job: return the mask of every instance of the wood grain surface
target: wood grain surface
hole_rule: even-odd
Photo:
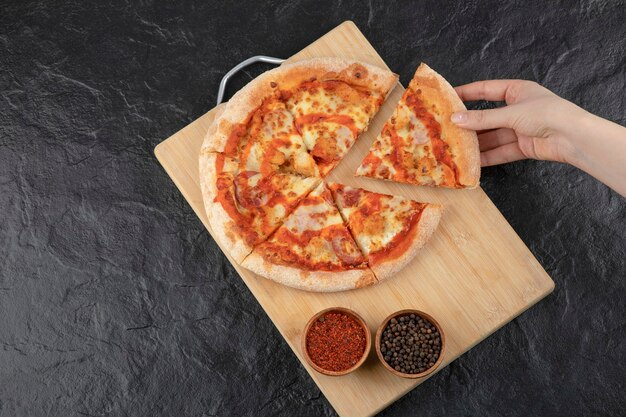
[[[444,329],[446,336],[446,350],[439,370],[552,291],[554,283],[481,188],[473,190],[448,190],[413,186],[354,177],[354,173],[385,121],[391,114],[404,89],[398,84],[367,131],[360,138],[347,156],[329,176],[329,180],[378,192],[395,194],[418,200],[443,204],[445,211],[439,227],[425,247],[412,262],[392,279],[372,287],[347,292],[326,294],[305,292],[285,287],[255,275],[230,261],[338,414],[342,416],[369,416],[377,413],[425,380],[408,380],[393,375],[380,364],[373,348],[365,363],[355,372],[343,377],[324,376],[310,368],[303,359],[300,342],[302,330],[311,316],[324,308],[339,306],[353,309],[364,318],[373,334],[382,320],[392,312],[402,309],[418,309],[433,315]],[[211,234],[204,210],[198,176],[198,153],[206,131],[214,116],[215,108],[156,147],[154,154]],[[296,60],[319,56],[337,56],[357,59],[386,68],[382,59],[352,22],[345,22],[289,59]],[[433,68],[445,77],[447,68]]]

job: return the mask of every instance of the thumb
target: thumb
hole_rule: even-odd
[[[484,130],[500,128],[514,128],[515,120],[516,118],[514,106],[508,106],[499,108],[487,110],[472,110],[453,113],[451,117],[452,122],[463,128],[475,130]]]

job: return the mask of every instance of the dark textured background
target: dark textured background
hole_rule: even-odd
[[[420,2],[325,2],[316,0],[246,6],[232,2],[195,1],[166,6],[161,2],[3,2],[0,6],[0,385],[0,416],[204,416],[335,415],[331,408],[153,156],[154,146],[213,107],[220,76],[241,60],[259,53],[283,57],[293,54],[346,19],[353,19],[405,85],[422,59],[456,84],[487,78],[519,77],[535,80],[593,112],[625,125],[626,9],[624,2],[595,1],[549,2]],[[482,186],[557,284],[553,294],[383,412],[382,416],[623,415],[626,405],[626,200],[573,167],[554,163],[527,161],[483,170]],[[231,92],[262,70],[258,66],[238,78]]]

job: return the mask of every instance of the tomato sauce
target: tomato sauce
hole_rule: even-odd
[[[421,204],[420,210],[413,212],[402,231],[395,236],[385,248],[370,254],[368,260],[371,266],[372,265],[395,258],[406,252],[406,251],[413,240],[408,238],[416,233],[417,233],[417,226],[423,212],[425,205]]]
[[[238,155],[239,147],[247,133],[250,117],[245,121],[236,125],[231,132],[228,138],[224,148],[224,154],[230,156],[237,157]]]
[[[353,269],[362,269],[366,268],[365,259],[356,246],[352,237],[343,225],[333,225],[320,230],[305,230],[296,234],[284,227],[278,230],[271,241],[267,241],[261,244],[257,248],[266,260],[285,265],[290,265],[300,269],[308,270],[339,271]],[[321,261],[312,259],[311,254],[301,253],[291,248],[306,248],[310,241],[315,238],[321,238],[330,242],[336,256],[336,260]],[[353,251],[346,252],[344,245],[353,246]]]
[[[261,242],[271,234],[278,225],[268,217],[269,210],[278,205],[283,205],[287,214],[291,213],[298,203],[298,199],[288,199],[283,192],[280,174],[274,173],[262,177],[253,187],[249,183],[249,179],[259,174],[249,171],[244,171],[235,176],[233,173],[223,172],[225,156],[219,155],[215,165],[217,176],[216,186],[217,190],[215,201],[219,203],[232,220],[234,227],[248,245],[253,246]]]
[[[297,117],[295,121],[296,128],[298,132],[302,135],[302,130],[305,125],[313,124],[321,122],[329,122],[343,125],[347,127],[355,136],[359,134],[359,129],[355,126],[355,122],[350,116],[338,114],[312,113]]]
[[[455,184],[448,184],[459,186],[459,171],[453,159],[448,146],[441,138],[441,126],[432,114],[428,110],[424,102],[415,94],[408,93],[404,99],[408,107],[412,110],[415,115],[424,125],[428,131],[433,149],[432,150],[436,160],[440,163],[446,165],[454,174],[455,180]]]
[[[360,200],[362,194],[362,190],[360,189],[352,189],[348,190],[342,189],[343,197],[343,203],[344,207],[352,207],[357,206]]]
[[[409,167],[413,168],[413,154],[405,155],[405,151],[404,149],[405,145],[404,141],[397,133],[395,127],[389,126],[385,133],[390,136],[391,146],[391,153],[390,158],[395,169],[393,176],[393,180],[404,181],[411,181],[415,179],[415,175],[406,168]],[[410,160],[410,164],[406,163],[407,156]]]

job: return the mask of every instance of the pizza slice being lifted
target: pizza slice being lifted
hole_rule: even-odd
[[[449,118],[453,112],[467,110],[451,85],[441,76],[423,63],[419,67],[391,117],[387,122],[358,169],[356,175],[421,185],[438,186],[457,188],[474,188],[479,184],[480,168],[479,148],[476,133],[456,126]]]
[[[311,291],[326,292],[347,290],[367,286],[377,282],[375,277],[345,224],[333,201],[333,196],[322,182],[318,187],[302,200],[298,206],[269,239],[255,247],[253,252],[243,261],[242,266],[262,276],[288,286]]]
[[[416,255],[419,250],[430,237],[438,225],[442,212],[441,206],[435,204],[421,203],[401,197],[376,193],[339,184],[333,183],[329,185],[339,209],[360,249],[367,259],[369,265],[379,281],[387,279],[408,264]]]
[[[241,171],[237,161],[222,154],[207,152],[200,159],[200,173],[202,192],[207,215],[214,235],[235,260],[239,263],[251,252],[254,246],[266,240],[282,223],[285,217],[289,215],[306,195],[320,183],[320,179],[315,177],[303,177],[287,173],[273,172],[267,175],[251,171]]]

